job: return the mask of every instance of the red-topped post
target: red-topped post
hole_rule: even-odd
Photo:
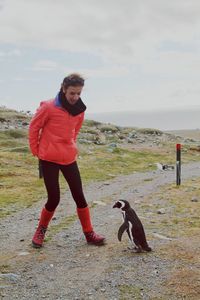
[[[181,184],[181,144],[176,144],[176,184],[179,185]]]

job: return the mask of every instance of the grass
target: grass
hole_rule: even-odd
[[[2,150],[0,154],[0,198],[1,204],[0,217],[6,216],[26,207],[33,205],[37,201],[44,195],[44,189],[42,181],[38,179],[37,160],[30,155],[27,139],[27,131],[23,130],[9,130],[5,131],[0,131],[0,146]]]
[[[190,236],[197,233],[200,227],[200,220],[199,216],[200,206],[200,195],[199,178],[185,181],[178,187],[174,184],[168,185],[162,188],[158,193],[154,193],[151,197],[153,199],[160,199],[160,206],[154,206],[154,214],[159,208],[164,207],[166,210],[166,214],[163,214],[159,221],[162,223],[167,230],[170,236],[176,238],[180,236]]]
[[[164,155],[160,155],[152,153],[148,151],[140,152],[142,151],[134,151],[121,148],[114,149],[112,152],[110,152],[108,146],[93,146],[92,150],[88,153],[83,151],[79,160],[79,165],[84,182],[100,180],[106,180],[113,176],[129,174],[136,171],[145,171],[154,169],[156,167],[152,164],[160,159],[165,159]]]
[[[173,184],[168,185],[160,189],[159,192],[152,194],[146,201],[152,205],[146,208],[151,211],[151,220],[153,223],[150,222],[149,227],[153,231],[168,237],[172,237],[172,240],[166,243],[162,243],[157,251],[158,255],[165,260],[170,260],[174,266],[171,270],[168,278],[163,283],[163,287],[165,290],[165,294],[170,299],[171,295],[176,295],[178,299],[189,299],[194,300],[199,299],[200,289],[200,273],[199,268],[200,260],[198,255],[200,248],[200,234],[199,230],[200,226],[200,220],[199,216],[200,206],[200,193],[199,178],[196,178],[182,182],[181,186],[177,187]],[[165,209],[165,213],[162,215],[157,215],[157,209],[161,207]],[[158,205],[155,204],[159,201]],[[191,201],[195,199],[197,201]]]
[[[27,130],[23,129],[9,130],[0,131],[0,146],[1,150],[0,157],[0,198],[1,203],[0,218],[14,213],[21,209],[31,206],[36,202],[46,197],[46,192],[42,180],[38,178],[38,160],[32,156],[29,150],[27,134]],[[135,149],[129,144],[129,148],[118,140],[117,147],[113,148],[108,145],[87,145],[79,144],[79,150],[80,150],[78,162],[82,178],[84,184],[94,181],[107,180],[119,175],[123,175],[138,171],[141,172],[155,169],[155,162],[164,162],[170,164],[175,164],[175,144],[163,144],[161,148]],[[104,125],[86,120],[83,127],[83,131],[87,131],[91,132],[91,126],[95,125],[99,127],[110,131],[115,130],[117,127],[110,125]],[[199,152],[190,152],[186,146],[182,161],[184,163],[193,160],[199,160]],[[61,176],[60,180],[61,184],[61,193],[66,189],[66,184]],[[12,118],[11,113],[8,109],[8,112],[4,111]],[[131,129],[123,129],[129,133]],[[24,118],[21,114],[17,119]]]
[[[10,121],[14,119],[16,120],[25,121],[23,120],[27,121],[29,118],[25,113],[16,111],[16,110],[11,109],[3,107],[0,107],[0,120],[1,122]]]
[[[131,285],[127,285],[123,284],[125,285],[121,285],[118,287],[119,291],[119,299],[122,300],[130,300],[128,299],[133,300],[131,299],[142,300],[143,298],[141,293],[141,289],[135,286]]]
[[[0,146],[2,150],[0,154],[0,195],[1,203],[0,218],[14,213],[21,209],[28,207],[32,205],[47,195],[42,180],[38,178],[38,164],[37,159],[32,156],[29,150],[27,138],[27,132],[23,130],[17,130],[15,133],[10,130],[0,132]],[[122,174],[127,174],[136,171],[142,171],[150,169],[149,164],[158,159],[157,155],[147,152],[141,153],[123,149],[116,149],[111,153],[107,146],[99,146],[95,145],[88,153],[88,147],[84,146],[81,146],[79,165],[83,181],[85,184],[94,180],[106,180],[112,177],[109,175],[116,176]],[[62,177],[61,178],[61,186],[62,192],[66,185]]]
[[[8,272],[10,269],[10,265],[6,264],[2,264],[4,265],[0,265],[0,272],[1,274],[8,273]]]
[[[150,212],[149,224],[148,231],[155,231],[166,236],[174,238],[173,241],[163,243],[157,250],[157,254],[165,260],[169,260],[174,263],[174,267],[170,272],[169,276],[163,283],[163,289],[166,289],[165,294],[170,299],[171,295],[177,295],[177,299],[198,299],[200,292],[200,276],[199,265],[200,235],[199,231],[200,225],[199,210],[200,212],[200,195],[199,178],[182,182],[181,186],[177,187],[173,184],[165,186],[158,192],[148,196],[148,199],[143,199],[140,209]],[[0,200],[1,204],[0,215],[1,218],[25,208],[33,205],[38,201],[46,197],[46,192],[42,180],[38,178],[38,170],[37,159],[32,156],[29,150],[27,139],[27,132],[23,130],[12,131],[11,129],[6,131],[0,131]],[[170,164],[175,164],[175,144],[169,143],[156,148],[140,149],[140,150],[124,147],[120,143],[115,149],[106,145],[79,145],[80,153],[78,162],[84,184],[94,181],[101,180],[108,180],[118,175],[128,174],[137,171],[141,172],[155,169],[154,162],[162,162]],[[118,287],[121,300],[126,299],[142,299],[141,289],[136,286],[123,284]],[[51,232],[47,236],[47,241],[52,238],[62,228],[67,228],[71,223],[75,221],[76,216],[71,216],[66,218],[58,225],[51,225]],[[199,160],[199,153],[190,151],[188,146],[184,145],[182,152],[182,163],[185,163]],[[9,265],[2,265],[1,273],[5,272],[9,270]],[[161,215],[157,215],[157,209],[163,208],[167,211]],[[61,176],[61,188],[63,193],[66,186]],[[191,200],[197,198],[197,202]],[[151,180],[150,178],[143,181]]]
[[[200,291],[200,280],[199,282],[200,274],[200,270],[188,267],[183,267],[185,268],[180,268],[177,270],[175,270],[166,285],[167,285],[168,290],[171,291],[180,298],[183,299],[197,300],[199,299]]]
[[[148,239],[153,231],[164,236],[172,238],[172,240],[163,240],[157,241],[154,251],[151,255],[154,255],[165,262],[171,263],[171,267],[167,271],[167,277],[160,283],[161,288],[156,296],[157,291],[154,291],[154,295],[151,299],[159,300],[163,299],[183,299],[198,300],[200,293],[200,259],[199,255],[200,251],[200,220],[199,216],[200,206],[200,193],[199,178],[194,178],[183,182],[179,188],[175,184],[169,184],[161,188],[156,192],[143,198],[139,205],[138,209],[146,213],[146,217],[150,212],[150,217],[144,218],[144,223],[147,230]],[[141,291],[138,287],[126,284],[118,286],[120,295],[119,299],[143,299],[141,295]],[[164,208],[165,214],[158,214],[157,209]],[[152,244],[151,240],[152,236],[149,243]],[[145,295],[145,287],[144,292]]]
[[[42,182],[37,179],[37,175],[35,163],[34,161],[31,161],[31,157],[28,155],[17,154],[15,153],[14,157],[10,154],[0,156],[1,165],[0,174],[0,188],[1,202],[1,206],[0,217],[5,216],[24,208],[28,207],[32,205],[41,198],[44,193],[44,188]],[[15,159],[17,159],[17,164],[15,160]]]

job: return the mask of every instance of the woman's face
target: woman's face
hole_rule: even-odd
[[[81,86],[70,86],[66,89],[63,88],[63,91],[68,102],[72,105],[73,105],[77,102],[80,97],[83,87]]]

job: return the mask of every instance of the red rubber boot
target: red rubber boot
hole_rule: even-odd
[[[42,246],[45,236],[46,231],[49,223],[53,216],[54,212],[55,211],[49,212],[51,211],[46,210],[46,208],[44,207],[41,212],[40,220],[37,228],[32,240],[32,245],[34,248],[38,248],[42,247]]]
[[[94,231],[91,223],[90,212],[88,207],[84,207],[86,208],[77,208],[77,212],[80,222],[82,226],[83,231],[86,238],[86,240],[88,244],[99,245],[103,245],[105,241],[105,237],[95,233]]]

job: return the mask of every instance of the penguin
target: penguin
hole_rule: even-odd
[[[170,170],[174,170],[174,166],[173,165],[169,165],[160,163],[155,163],[158,169],[162,171],[165,170],[163,171]]]
[[[148,251],[148,252],[152,250],[149,246],[146,240],[146,238],[143,226],[139,218],[133,208],[132,208],[127,200],[121,200],[120,198],[120,200],[116,202],[113,206],[113,208],[117,208],[121,209],[122,214],[124,223],[121,225],[118,231],[118,240],[121,241],[123,233],[124,233],[125,229],[131,242],[137,246],[135,248],[138,253],[143,251],[141,250]]]

